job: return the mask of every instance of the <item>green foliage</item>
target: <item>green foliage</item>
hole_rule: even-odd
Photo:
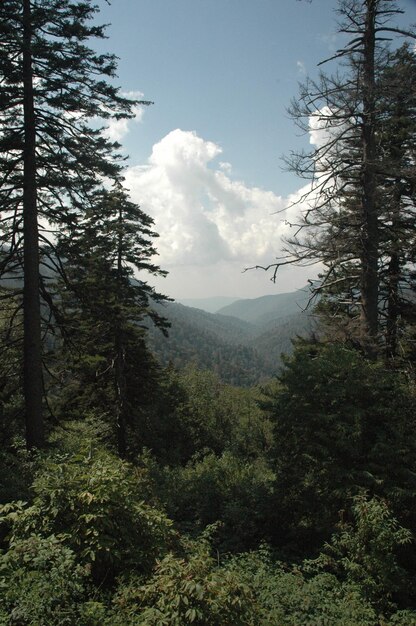
[[[334,535],[330,543],[325,546],[325,551],[315,563],[330,567],[347,581],[357,585],[372,604],[381,609],[391,609],[392,598],[409,587],[409,580],[405,572],[398,562],[397,551],[399,547],[411,544],[413,539],[412,534],[409,530],[401,526],[396,518],[392,514],[385,502],[376,498],[369,500],[363,496],[355,497],[353,509],[354,525],[346,522],[340,524],[339,532]]]
[[[32,535],[26,539],[19,539],[11,542],[8,552],[0,558],[0,624],[24,624],[30,626],[51,626],[56,623],[62,626],[70,626],[74,624],[93,625],[93,621],[84,621],[81,617],[86,607],[85,584],[86,570],[76,563],[76,557],[71,549],[63,545],[54,535],[44,538],[38,535]]]
[[[386,626],[416,626],[416,611],[408,610],[401,610],[393,614],[387,622],[385,622]]]
[[[257,405],[257,395],[252,391],[234,387],[222,383],[215,373],[208,371],[201,371],[193,367],[188,367],[180,375],[179,379],[186,391],[188,396],[187,401],[182,410],[184,419],[187,423],[194,446],[194,452],[208,449],[216,453],[221,453],[226,449],[244,458],[256,457],[270,447],[272,442],[272,433],[271,424],[260,411]]]
[[[379,626],[377,615],[371,606],[362,596],[358,587],[347,583],[342,583],[333,575],[325,573],[309,577],[298,567],[292,567],[273,562],[268,552],[263,549],[258,552],[238,556],[229,564],[229,568],[237,573],[242,580],[249,584],[255,597],[257,612],[254,624],[261,626],[279,625],[286,626]]]
[[[76,424],[51,443],[58,451],[37,459],[40,467],[34,482],[32,503],[16,502],[2,505],[0,520],[8,535],[0,561],[0,625],[25,624],[32,626],[78,625],[83,626],[182,626],[186,624],[201,626],[364,626],[409,626],[416,623],[416,615],[409,607],[405,591],[409,582],[396,550],[409,545],[411,533],[401,526],[382,500],[359,497],[354,502],[354,523],[343,523],[317,559],[296,566],[277,562],[265,548],[224,561],[212,546],[237,551],[258,543],[268,527],[276,476],[260,456],[248,462],[229,451],[218,456],[211,452],[183,467],[160,466],[152,456],[145,457],[137,468],[92,445],[90,438],[97,425]],[[172,533],[171,525],[155,499],[152,478],[158,473],[159,486],[182,528],[194,532],[214,520],[222,520],[195,542]]]
[[[161,555],[172,538],[170,523],[163,512],[153,504],[144,501],[149,495],[149,484],[143,470],[137,470],[106,452],[95,448],[91,445],[77,454],[58,454],[45,460],[33,485],[34,497],[31,505],[17,504],[12,508],[3,509],[2,521],[10,525],[10,542],[14,542],[38,534],[45,538],[53,535],[76,554],[79,562],[91,570],[92,576],[97,583],[110,583],[119,572],[132,570],[144,572],[151,569],[156,557]]]
[[[37,462],[35,454],[27,451],[23,441],[16,438],[12,445],[4,449],[0,450],[0,474],[1,478],[0,487],[0,503],[6,503],[12,500],[19,499],[28,499],[30,496],[30,486],[33,480],[35,470]]]
[[[98,7],[85,0],[40,0],[36,1],[6,0],[0,3],[1,42],[0,57],[0,73],[2,77],[0,156],[0,203],[3,209],[0,237],[0,277],[21,279],[24,291],[9,292],[9,301],[15,305],[15,316],[22,307],[25,340],[23,378],[27,447],[43,448],[45,444],[42,415],[43,369],[47,341],[62,323],[62,313],[51,273],[65,275],[62,265],[64,257],[57,254],[57,234],[78,221],[105,180],[119,178],[123,158],[118,152],[119,144],[106,137],[105,128],[97,121],[127,119],[133,116],[136,102],[123,97],[113,82],[116,72],[116,59],[114,55],[96,52],[89,44],[92,39],[105,39],[105,27],[91,24]]]
[[[262,455],[272,445],[272,428],[270,422],[257,405],[257,391],[238,388],[222,383],[217,374],[209,371],[200,371],[190,365],[180,373],[171,367],[166,369],[160,377],[158,387],[151,407],[146,407],[140,431],[132,445],[139,451],[143,445],[150,449],[157,460],[162,464],[176,465],[188,462],[196,453],[209,450],[219,454],[226,450],[232,451],[235,455],[248,459]]]
[[[2,350],[0,364],[0,437],[1,447],[3,451],[12,443],[14,437],[23,435],[23,427],[21,381],[23,371],[21,350],[22,344],[22,322],[20,311],[15,312],[14,307],[18,307],[18,300],[14,295],[14,291],[10,288],[5,288],[1,285],[0,290],[0,343]],[[10,302],[6,299],[10,297]]]
[[[138,206],[129,201],[120,184],[115,184],[111,191],[96,193],[94,200],[81,217],[60,233],[56,249],[65,261],[65,280],[62,285],[61,298],[66,320],[65,332],[72,338],[66,356],[71,365],[70,387],[61,399],[60,413],[72,412],[72,418],[97,408],[112,426],[120,456],[127,456],[128,430],[141,433],[142,412],[153,402],[158,381],[159,367],[145,345],[143,320],[150,317],[157,326],[165,330],[167,323],[152,310],[151,303],[163,301],[164,297],[145,282],[134,278],[134,270],[139,276],[144,272],[159,275],[164,273],[150,259],[156,252],[150,240],[157,235],[152,230],[152,219],[143,213]]]
[[[85,416],[94,416],[102,422],[101,433],[97,433],[101,441],[115,449],[116,442],[117,420],[115,416],[118,404],[117,389],[115,382],[115,372],[114,347],[108,344],[108,337],[101,334],[102,326],[79,328],[78,340],[82,337],[84,341],[82,354],[67,355],[67,363],[71,371],[53,405],[54,411],[61,420],[85,420]],[[160,398],[161,375],[158,365],[146,348],[143,335],[138,328],[125,331],[126,357],[124,365],[125,385],[128,390],[123,404],[124,420],[127,444],[127,455],[129,459],[144,446],[152,447],[153,425],[149,423],[154,412],[154,406]]]
[[[210,453],[203,457],[194,459],[184,467],[171,468],[160,471],[156,479],[160,486],[162,495],[170,515],[184,529],[193,532],[203,529],[207,525],[221,520],[217,541],[222,550],[232,551],[243,550],[257,546],[260,541],[265,539],[265,530],[271,504],[275,480],[275,476],[264,459],[245,460],[234,455],[230,452],[225,452],[220,456]]]
[[[207,448],[216,452],[222,451],[230,441],[235,419],[239,417],[230,408],[229,397],[227,393],[228,389],[220,381],[217,375],[209,371],[201,371],[193,367],[189,367],[181,377],[181,381],[188,394],[187,405],[185,409],[189,426],[192,430],[192,439],[196,450]]]
[[[223,626],[248,626],[253,624],[253,596],[249,584],[243,582],[237,573],[217,565],[210,553],[209,544],[204,539],[189,545],[190,552],[182,557],[169,554],[159,561],[151,578],[143,583],[138,579],[122,584],[114,601],[114,612],[107,623],[116,626],[182,626],[186,624],[198,626],[212,626],[216,624]]]
[[[142,410],[138,428],[130,432],[129,448],[137,453],[141,453],[143,448],[149,449],[160,464],[179,464],[191,457],[195,450],[195,446],[189,425],[184,416],[184,408],[187,403],[188,393],[181,381],[180,376],[172,367],[160,371],[156,388],[148,395],[149,401]],[[142,389],[138,388],[136,393],[140,394]]]
[[[348,497],[365,488],[371,494],[388,497],[396,511],[409,527],[413,526],[416,480],[414,469],[415,450],[413,396],[399,374],[385,371],[382,364],[369,362],[358,353],[342,345],[299,344],[292,358],[287,359],[277,385],[265,390],[269,400],[262,404],[275,424],[274,466],[277,474],[276,497],[275,542],[288,545],[291,541],[304,553],[330,536],[336,522],[339,510],[348,507]]]

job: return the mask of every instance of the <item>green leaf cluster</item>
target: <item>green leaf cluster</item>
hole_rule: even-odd
[[[28,539],[34,534],[46,538],[53,536],[65,546],[76,552],[79,563],[88,568],[95,582],[109,585],[122,570],[148,571],[173,539],[170,521],[155,503],[148,502],[149,486],[143,470],[137,470],[103,450],[99,450],[91,444],[88,449],[78,454],[60,454],[48,458],[44,461],[33,484],[34,497],[31,503],[3,506],[2,522],[10,527],[9,539],[12,543],[23,539]]]
[[[202,539],[187,545],[187,554],[181,557],[170,553],[157,563],[153,576],[143,584],[138,580],[133,580],[122,586],[114,599],[114,612],[111,618],[113,624],[121,626],[181,626],[185,624],[194,624],[198,626],[211,626],[216,623],[225,626],[247,626],[253,623],[254,613],[253,595],[249,585],[242,581],[238,573],[217,565],[211,554],[210,547],[206,540]]]

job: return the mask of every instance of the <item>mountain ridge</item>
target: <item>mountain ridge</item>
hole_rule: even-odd
[[[290,353],[292,349],[291,339],[297,336],[306,336],[315,331],[315,322],[310,311],[301,308],[302,304],[307,305],[310,296],[306,289],[297,291],[252,299],[240,299],[222,308],[217,313],[212,313],[176,302],[171,302],[156,306],[159,313],[167,318],[171,323],[169,337],[165,338],[153,328],[149,328],[149,345],[161,362],[166,365],[170,363],[179,368],[193,362],[199,369],[210,369],[217,372],[222,381],[237,385],[248,386],[262,382],[276,375],[281,365],[281,352]]]
[[[197,308],[205,311],[211,313],[216,313],[222,308],[242,298],[238,297],[224,296],[212,296],[214,297],[198,298],[192,298],[176,299],[176,302],[192,308]]]
[[[241,299],[230,304],[218,310],[217,313],[225,315],[231,315],[250,322],[258,323],[262,323],[268,319],[277,319],[286,315],[297,313],[303,310],[307,307],[310,297],[310,290],[306,287],[295,291],[262,296],[257,298]]]

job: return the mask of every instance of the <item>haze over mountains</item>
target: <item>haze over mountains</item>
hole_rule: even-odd
[[[249,386],[264,382],[278,373],[282,360],[282,354],[290,354],[292,350],[292,338],[305,337],[317,331],[317,320],[308,304],[311,292],[306,288],[292,292],[247,299],[231,297],[219,297],[200,299],[191,299],[154,306],[172,324],[167,338],[151,324],[149,324],[148,345],[163,365],[171,364],[179,369],[189,364],[216,372],[222,381],[239,386]],[[8,287],[20,287],[21,281],[12,277],[7,282]]]
[[[163,306],[158,309],[171,323],[169,337],[165,338],[154,328],[150,329],[149,336],[150,345],[162,363],[182,367],[189,363],[194,363],[198,368],[216,371],[222,380],[232,384],[248,386],[267,380],[278,372],[282,353],[290,353],[292,349],[291,339],[297,336],[307,336],[315,330],[317,323],[310,309],[306,309],[311,294],[306,288],[290,293],[271,295],[253,299],[213,298],[191,301],[199,304],[201,309],[174,302]]]
[[[181,299],[177,300],[177,302],[186,306],[203,310],[210,313],[216,313],[222,308],[238,300],[242,299],[237,297],[217,296],[219,297],[201,298],[197,298]]]

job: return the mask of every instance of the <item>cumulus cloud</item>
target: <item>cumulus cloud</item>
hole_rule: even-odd
[[[219,164],[220,169],[229,175],[231,175],[232,171],[232,165],[228,162],[224,162],[220,161]]]
[[[222,153],[221,146],[200,137],[194,132],[175,129],[155,144],[147,165],[128,168],[126,175],[126,186],[130,191],[132,197],[155,221],[155,227],[160,236],[157,242],[160,263],[164,267],[179,265],[203,266],[222,262],[237,263],[241,266],[270,263],[282,248],[281,237],[290,233],[288,222],[293,221],[297,208],[285,209],[290,200],[256,187],[249,187],[244,182],[231,179],[229,164],[216,161]]]
[[[332,121],[332,115],[333,113],[328,106],[324,106],[309,117],[309,130],[310,144],[318,148],[322,147],[330,141],[334,136],[334,124]]]

